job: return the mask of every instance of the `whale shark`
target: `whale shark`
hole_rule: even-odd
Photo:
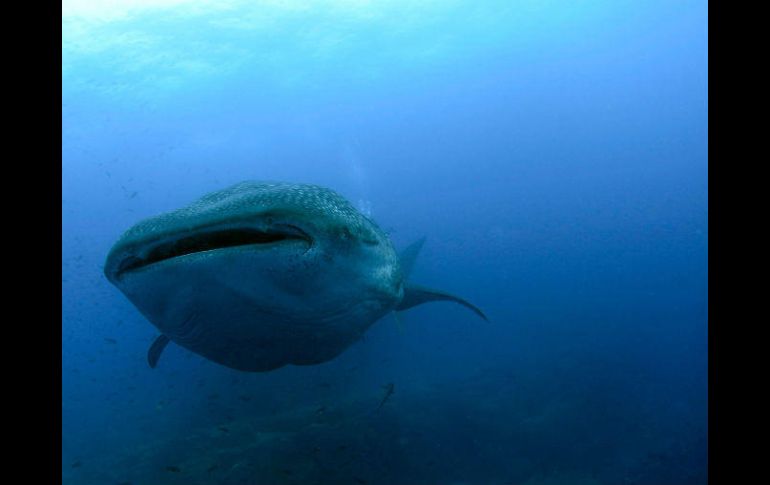
[[[337,192],[317,185],[285,182],[247,181],[205,195],[185,207],[144,219],[129,228],[111,247],[104,266],[105,275],[160,332],[148,351],[148,364],[154,368],[169,341],[221,365],[247,372],[265,372],[287,365],[312,365],[330,361],[364,336],[365,331],[384,316],[432,301],[450,301],[465,306],[486,321],[486,315],[476,306],[455,295],[409,282],[409,277],[424,237],[398,254],[388,235]]]

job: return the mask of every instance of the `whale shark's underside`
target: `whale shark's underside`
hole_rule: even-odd
[[[400,311],[429,301],[446,300],[463,304],[486,321],[486,317],[477,307],[454,295],[409,283],[408,276],[424,239],[412,244],[398,256],[387,234],[333,190],[309,184],[247,181],[204,196],[188,206],[144,220],[131,227],[112,247],[104,268],[105,274],[161,333],[149,349],[148,360],[153,368],[169,340],[219,364],[245,371],[268,371],[288,364],[303,365],[317,364],[333,359],[361,337],[371,325],[389,312]]]

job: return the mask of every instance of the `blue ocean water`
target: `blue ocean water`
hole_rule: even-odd
[[[707,483],[708,29],[707,1],[455,0],[159,1],[62,2],[62,480],[68,484],[688,484]],[[158,332],[102,274],[107,251],[123,232],[141,219],[186,205],[204,194],[247,179],[314,183],[336,190],[379,224],[399,248],[426,236],[412,279],[463,296],[485,310],[489,324],[456,304],[430,303],[406,311],[401,325],[385,316],[361,340],[333,361],[309,367],[288,366],[268,373],[244,373],[224,367],[171,344],[154,370],[147,365],[146,352]],[[378,410],[388,384],[395,391]]]

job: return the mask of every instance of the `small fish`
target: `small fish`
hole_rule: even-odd
[[[353,477],[356,483],[363,485],[367,483],[366,480],[363,479],[358,477]]]
[[[207,468],[207,473],[210,473],[216,469],[219,468],[217,464],[214,464]]]
[[[170,472],[174,472],[177,473],[181,472],[181,469],[179,467],[175,466],[166,466],[165,469]]]
[[[381,408],[394,392],[394,383],[388,383],[388,384],[383,386],[383,387],[386,391],[385,395],[377,409],[379,410]]]
[[[79,460],[76,461],[71,464],[72,469],[73,468],[77,468],[82,466],[82,462]]]
[[[240,395],[238,398],[243,401],[246,402],[251,401],[252,397],[249,395]]]
[[[229,433],[229,428],[228,428],[224,426],[219,426],[218,429],[224,433]]]
[[[316,415],[319,416],[325,413],[325,412],[327,408],[324,406],[320,406],[315,412]]]
[[[104,338],[104,341],[107,343],[112,344],[116,344],[117,342],[118,341],[112,338]]]

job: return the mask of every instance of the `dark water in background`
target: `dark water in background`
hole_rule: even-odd
[[[256,484],[327,483],[376,484],[681,484],[707,483],[707,3],[702,1],[455,1],[437,2],[168,2],[164,5],[87,9],[77,2],[63,4],[62,479],[69,484]],[[221,367],[171,344],[153,371],[144,358],[156,331],[102,275],[102,264],[112,243],[133,223],[244,179],[265,179],[315,183],[335,189],[372,215],[401,248],[424,234],[428,239],[411,278],[466,297],[486,310],[492,323],[481,322],[460,306],[437,303],[407,311],[403,332],[389,316],[372,327],[366,338],[330,363],[251,375]],[[376,412],[387,383],[394,383],[395,394]]]

